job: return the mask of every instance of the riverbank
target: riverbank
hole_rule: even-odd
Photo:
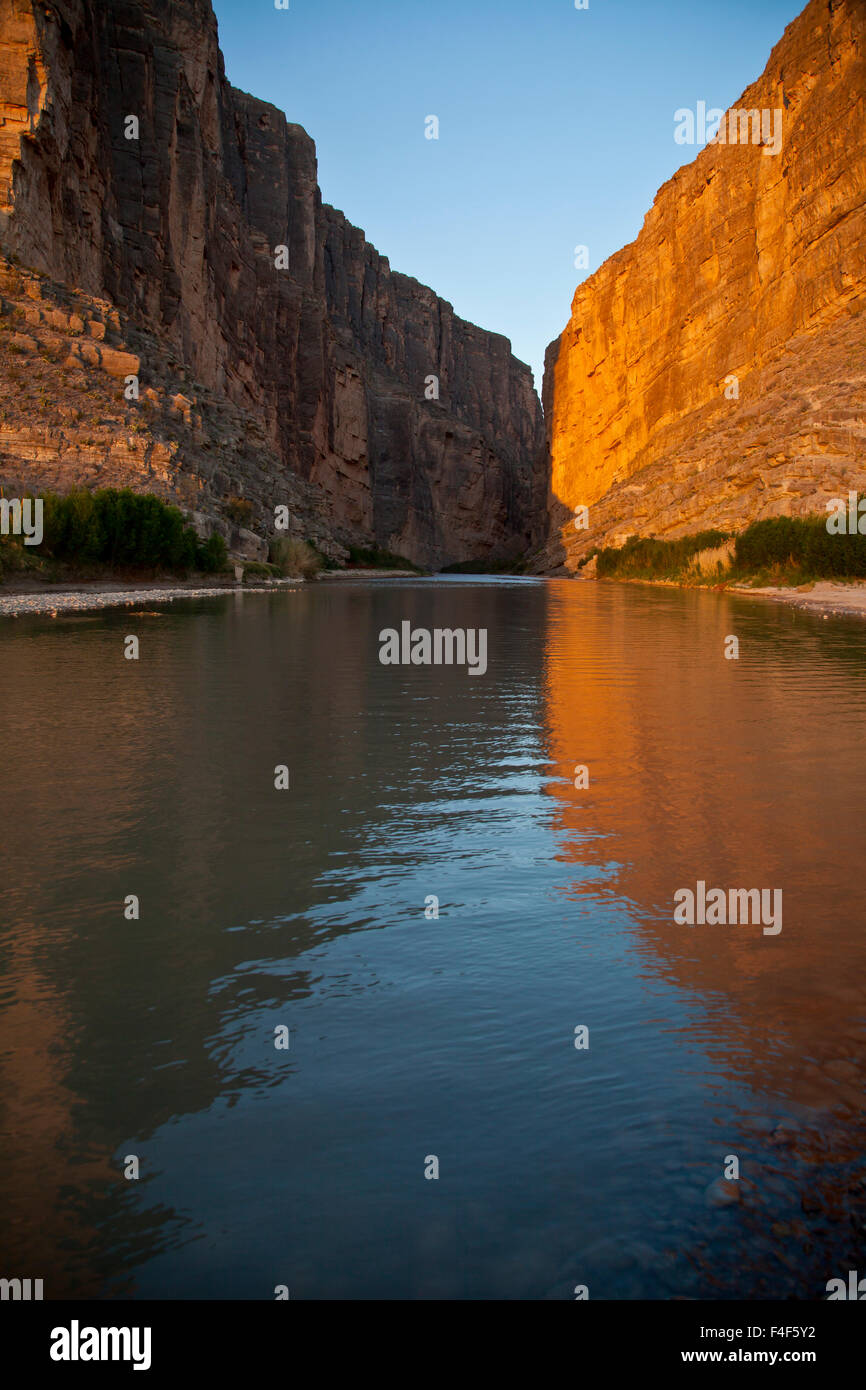
[[[271,578],[246,577],[243,584],[228,582],[226,575],[200,576],[190,580],[123,581],[119,580],[78,581],[49,586],[34,579],[20,580],[0,586],[0,617],[13,617],[36,614],[58,615],[63,612],[85,611],[118,606],[130,606],[144,599],[156,603],[167,603],[179,598],[195,598],[243,592],[271,592],[276,589],[293,588],[308,582],[303,577]],[[365,581],[424,577],[417,571],[377,568],[320,571],[315,579],[352,579]]]
[[[729,592],[765,598],[826,616],[839,615],[866,617],[866,582],[845,584],[828,581],[821,581],[796,588],[766,587],[751,588],[747,586],[733,585],[728,588]]]
[[[195,598],[247,592],[268,592],[278,588],[297,587],[306,581],[299,578],[228,584],[224,576],[210,580],[200,577],[190,581],[173,580],[133,582],[127,584],[106,580],[47,586],[31,582],[0,587],[0,617],[14,617],[39,614],[54,616],[64,613],[134,605],[144,600],[155,603],[168,603],[180,598]]]
[[[0,618],[40,614],[57,616],[61,613],[87,611],[110,607],[131,606],[145,599],[155,603],[168,603],[180,598],[196,598],[246,592],[271,592],[276,589],[297,587],[307,582],[301,578],[247,580],[243,585],[226,583],[224,576],[210,580],[201,577],[188,581],[151,581],[123,584],[116,581],[97,581],[73,583],[48,587],[31,582],[0,587]],[[866,618],[866,583],[845,584],[823,581],[795,588],[737,585],[714,586],[719,590],[738,595],[762,598],[826,616],[854,616]],[[414,571],[350,570],[321,571],[317,579],[354,579],[364,581],[423,577]],[[622,579],[614,582],[681,588],[690,587],[674,580]]]
[[[601,581],[592,576],[583,581],[580,575],[572,577],[584,582],[597,582],[697,590],[702,589],[750,597],[762,598],[826,616],[856,616],[866,618],[866,582],[852,581],[848,583],[828,581],[817,581],[799,586],[751,586],[741,583],[695,584],[669,578],[604,577]]]

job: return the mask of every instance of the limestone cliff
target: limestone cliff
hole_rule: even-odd
[[[544,526],[544,441],[541,411],[529,369],[512,358],[508,341],[463,321],[433,291],[397,273],[343,216],[320,201],[314,142],[275,108],[236,90],[226,80],[210,0],[51,0],[0,0],[0,245],[7,259],[6,333],[28,324],[17,349],[38,354],[48,408],[73,392],[62,430],[52,416],[29,432],[9,392],[0,424],[0,478],[39,482],[48,459],[54,481],[110,484],[117,479],[116,448],[85,454],[105,413],[92,420],[81,400],[104,389],[106,369],[92,342],[134,356],[150,404],[138,421],[147,446],[124,454],[122,476],[133,485],[153,486],[153,469],[136,475],[138,454],[158,445],[170,462],[157,470],[163,489],[209,516],[231,495],[251,502],[251,527],[266,537],[278,502],[292,501],[294,529],[328,545],[375,544],[426,565],[518,554],[539,540]],[[180,395],[189,418],[183,438],[169,427]],[[119,382],[113,391],[127,431],[132,425]],[[85,355],[65,340],[81,333],[91,342]],[[425,398],[430,377],[437,377],[439,399]],[[67,375],[51,377],[52,359]]]
[[[550,506],[564,545],[550,547],[547,563],[574,566],[593,546],[619,544],[630,534],[673,537],[713,526],[735,530],[763,516],[821,511],[825,500],[854,488],[866,493],[866,4],[863,0],[812,0],[774,48],[765,71],[735,104],[735,112],[780,112],[781,144],[755,144],[756,123],[726,116],[721,135],[660,189],[639,236],[578,287],[566,331],[548,350],[543,391],[551,457]],[[589,506],[589,529],[577,530],[564,516],[578,506]],[[775,130],[768,121],[759,139]]]

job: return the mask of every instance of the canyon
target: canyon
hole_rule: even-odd
[[[533,574],[592,574],[592,553],[636,535],[671,539],[711,528],[734,532],[763,517],[822,513],[833,498],[866,490],[866,7],[863,0],[811,0],[774,47],[764,71],[726,114],[697,106],[702,136],[711,116],[722,132],[661,187],[636,240],[611,256],[576,289],[567,328],[547,349],[541,407],[529,369],[512,355],[509,340],[465,322],[431,289],[396,271],[344,215],[321,201],[314,142],[298,124],[227,82],[211,0],[137,0],[112,8],[87,0],[0,0],[0,485],[8,495],[48,488],[128,486],[180,503],[203,535],[219,529],[237,556],[266,559],[277,506],[289,507],[290,531],[339,564],[355,546],[391,551],[423,567],[526,565]],[[672,114],[672,145],[682,138],[683,110]]]
[[[631,535],[672,539],[711,528],[734,532],[763,517],[823,513],[826,502],[866,485],[866,11],[863,0],[811,0],[774,47],[763,75],[734,103],[740,113],[782,113],[780,148],[766,148],[759,143],[711,142],[660,189],[638,236],[577,287],[567,327],[546,354],[543,396],[550,456],[551,539],[536,568],[576,572],[600,548],[620,545]],[[575,526],[578,507],[588,508],[589,525]]]
[[[352,545],[388,549],[426,568],[470,561],[511,562],[541,541],[545,530],[545,446],[541,408],[529,368],[512,357],[508,340],[464,321],[429,288],[395,271],[343,214],[321,202],[314,141],[276,109],[228,84],[210,0],[137,0],[111,7],[90,0],[0,0],[0,351],[3,382],[0,479],[6,490],[116,486],[152,491],[185,507],[202,533],[221,529],[236,552],[262,560],[274,531],[274,507],[289,506],[292,534],[340,560]]]

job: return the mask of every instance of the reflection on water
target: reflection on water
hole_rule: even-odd
[[[866,682],[863,628],[723,595],[572,582],[457,581],[320,584],[295,592],[178,603],[155,617],[113,613],[5,624],[0,635],[0,689],[5,737],[0,1013],[0,1275],[44,1277],[46,1296],[272,1297],[276,1283],[302,1297],[570,1297],[579,1282],[595,1297],[821,1297],[826,1281],[855,1267],[863,1233],[864,1033],[863,741]],[[488,628],[488,670],[380,666],[378,632],[406,619],[416,626]],[[783,889],[784,929],[674,925],[673,892],[701,880],[712,886]],[[728,1154],[740,1158],[739,1202],[719,1180]],[[139,663],[122,659],[126,632],[141,635]],[[740,636],[740,661],[724,660],[726,634]],[[291,768],[291,790],[274,790],[274,767]],[[292,1029],[289,1051],[273,1048],[278,1024]],[[123,899],[137,894],[141,920],[125,920]],[[590,1049],[574,1049],[575,1026],[590,1028]],[[140,1181],[122,1176],[130,1154],[140,1157]],[[439,1157],[440,1180],[424,1180],[425,1158]],[[577,764],[589,766],[590,787],[574,788]],[[424,917],[429,896],[439,898],[439,919]]]

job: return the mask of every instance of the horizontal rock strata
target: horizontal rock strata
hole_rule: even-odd
[[[519,554],[540,540],[545,524],[544,424],[529,368],[513,359],[508,341],[463,321],[431,290],[397,273],[342,215],[320,201],[314,142],[276,108],[236,90],[226,80],[210,0],[128,0],[113,6],[90,0],[0,0],[0,248],[9,261],[45,276],[51,293],[74,292],[120,316],[103,349],[89,330],[68,355],[83,367],[115,380],[121,403],[126,353],[139,357],[140,382],[161,397],[180,392],[180,373],[197,399],[189,409],[210,441],[210,454],[177,435],[175,492],[194,491],[203,510],[217,517],[228,495],[252,503],[251,525],[266,539],[276,506],[299,488],[320,516],[319,537],[338,550],[348,544],[377,545],[426,565]],[[24,472],[48,441],[26,438],[14,416],[3,439],[0,478]],[[70,483],[90,479],[70,462],[74,431],[70,420],[57,447],[55,474]],[[144,487],[149,475],[125,456],[116,477]],[[230,418],[245,436],[234,453],[218,442]],[[46,392],[62,402],[65,388],[45,382]],[[104,459],[98,476],[112,482],[110,462]],[[80,435],[93,434],[94,420],[84,418]]]
[[[866,5],[861,0],[812,0],[774,48],[764,74],[736,102],[735,111],[781,112],[781,143],[776,154],[763,144],[736,141],[710,143],[660,189],[638,237],[577,288],[567,329],[547,351],[544,397],[551,461],[550,509],[558,530],[543,563],[576,566],[594,547],[620,544],[630,533],[671,538],[711,526],[734,530],[765,516],[821,511],[825,500],[853,488],[866,492]],[[574,507],[589,507],[589,528],[574,528]]]

